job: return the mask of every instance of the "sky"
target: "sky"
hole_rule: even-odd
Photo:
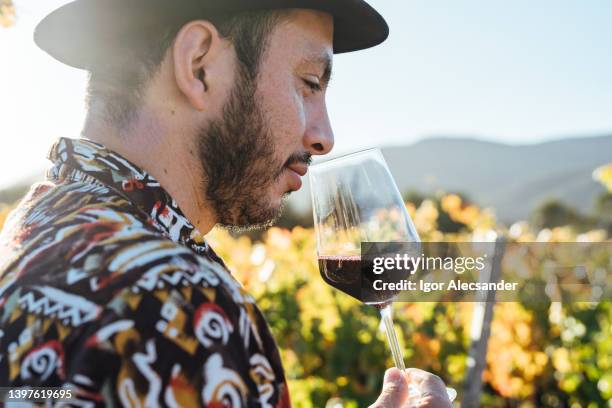
[[[512,144],[536,143],[547,140],[612,133],[612,0],[571,0],[512,1],[492,0],[370,0],[371,4],[386,18],[390,26],[390,37],[382,46],[360,52],[337,55],[334,60],[334,74],[328,93],[328,105],[336,140],[335,151],[342,153],[374,146],[407,144],[429,137],[471,137]],[[86,73],[63,65],[36,48],[32,40],[33,28],[40,18],[67,0],[16,0],[18,19],[14,27],[0,30],[0,167],[0,189],[41,173],[47,165],[46,152],[57,137],[78,137],[83,123]]]

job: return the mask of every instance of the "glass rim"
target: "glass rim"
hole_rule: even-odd
[[[377,153],[384,158],[381,149],[378,147],[372,147],[374,148],[369,148],[356,151],[344,154],[327,160],[319,163],[314,164],[310,166],[311,169],[317,167],[326,165],[349,157],[362,155],[368,153]]]

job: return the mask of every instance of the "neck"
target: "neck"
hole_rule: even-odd
[[[200,167],[193,149],[184,137],[176,137],[186,132],[186,128],[166,126],[172,120],[164,121],[161,113],[142,108],[125,129],[118,129],[113,126],[106,125],[99,120],[93,120],[89,117],[82,132],[83,136],[99,143],[129,160],[154,177],[177,203],[188,220],[204,235],[208,233],[218,221],[212,208],[203,198],[203,184],[198,172],[193,169]]]

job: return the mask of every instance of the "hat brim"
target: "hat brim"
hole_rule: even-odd
[[[130,52],[125,48],[128,38],[142,30],[150,29],[174,18],[184,18],[186,12],[192,13],[194,18],[202,18],[254,10],[299,8],[323,11],[332,15],[334,19],[334,32],[333,47],[336,54],[366,49],[380,44],[388,37],[389,29],[383,17],[364,0],[203,0],[76,0],[57,9],[44,18],[35,28],[34,41],[38,46],[59,61],[73,67],[90,70],[112,58],[115,53]]]

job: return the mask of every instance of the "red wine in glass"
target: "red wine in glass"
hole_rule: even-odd
[[[384,275],[378,275],[373,273],[373,262],[369,260],[362,260],[360,256],[319,256],[318,260],[320,273],[323,279],[326,283],[364,303],[380,308],[386,307],[400,291],[398,290],[379,290],[375,289],[375,280],[381,280],[387,283],[410,278],[410,269],[395,271],[392,275],[388,272]]]

